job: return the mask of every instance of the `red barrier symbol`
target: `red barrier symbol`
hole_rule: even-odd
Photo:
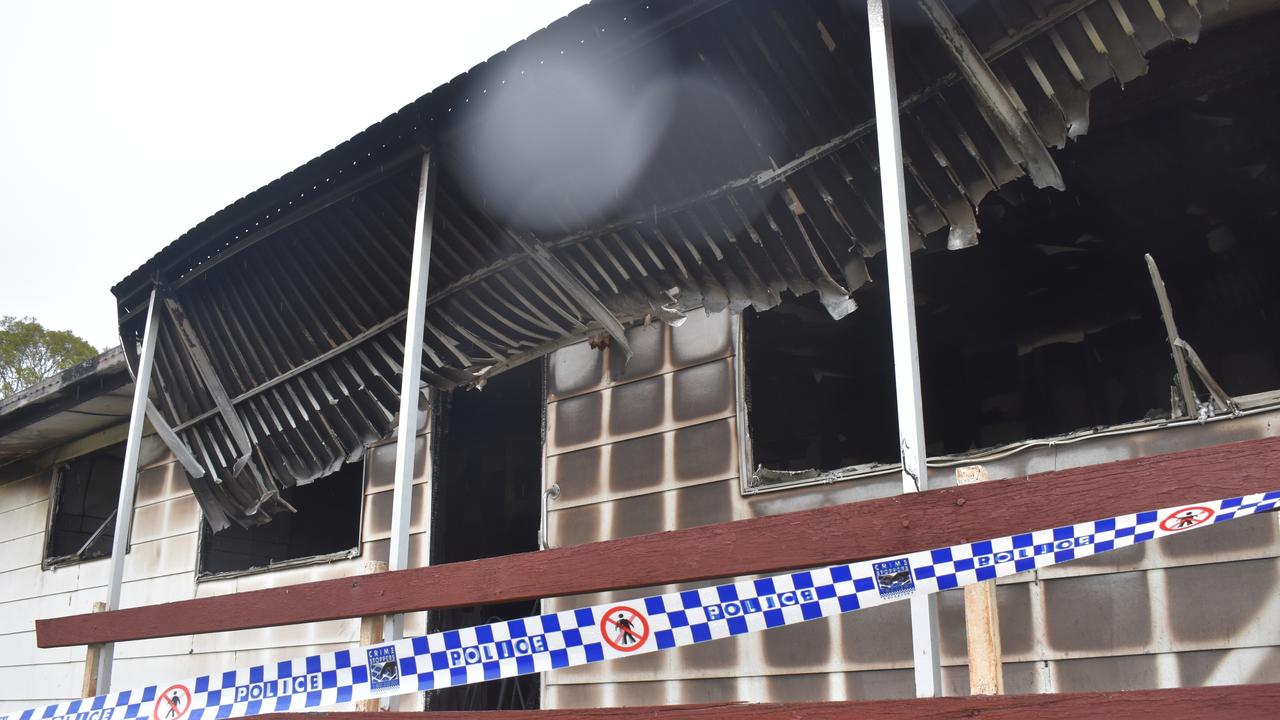
[[[1202,524],[1212,518],[1215,513],[1212,508],[1201,506],[1195,506],[1177,510],[1171,513],[1161,521],[1159,527],[1168,532],[1174,532],[1189,529]]]
[[[190,690],[182,684],[175,684],[166,689],[157,699],[153,708],[152,720],[180,720],[188,711],[192,703],[192,696]]]
[[[621,652],[631,652],[642,647],[649,638],[650,630],[647,618],[641,613],[628,606],[614,606],[604,613],[600,623],[601,636],[610,647]]]

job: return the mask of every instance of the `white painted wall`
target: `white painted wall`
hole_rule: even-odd
[[[85,647],[37,649],[34,620],[91,611],[93,602],[105,600],[109,559],[104,558],[48,570],[41,569],[50,496],[52,470],[0,486],[0,713],[80,697]],[[368,461],[360,558],[216,580],[196,581],[196,557],[200,512],[182,470],[151,440],[139,479],[131,550],[126,558],[121,607],[132,607],[361,574],[367,560],[386,560],[391,490],[390,471],[382,472],[394,447],[385,445],[371,449]],[[220,670],[354,646],[360,633],[358,618],[281,627],[117,643],[112,688],[123,689]],[[411,564],[420,566],[427,521],[419,518],[412,527]],[[430,463],[421,462],[415,483],[415,507],[421,507]],[[407,620],[407,633],[425,633],[425,613],[414,613]],[[421,708],[421,695],[401,704],[403,709]]]

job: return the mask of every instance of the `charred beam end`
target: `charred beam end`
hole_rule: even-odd
[[[211,361],[180,303],[171,293],[166,292],[163,297],[164,303],[173,321],[179,336],[195,364],[223,419],[230,429],[232,436],[241,455],[236,463],[232,473],[238,473],[252,454],[252,446],[245,425],[236,412],[233,404],[218,376]]]
[[[1144,255],[1154,290],[1161,312],[1175,367],[1178,386],[1184,405],[1183,416],[1195,416],[1197,409],[1197,399],[1189,377],[1185,359],[1177,344],[1180,338],[1164,282],[1154,258],[1149,253]],[[1174,412],[1175,417],[1179,414]]]
[[[1105,516],[1273,490],[1278,483],[1270,468],[1280,466],[1280,438],[1267,438],[955,488],[951,488],[565,548],[340,579],[93,614],[36,620],[37,646],[45,648],[255,628],[373,615],[527,600],[773,572],[888,556],[1098,519]]]
[[[597,297],[592,293],[540,242],[523,237],[518,233],[512,233],[511,237],[519,244],[523,252],[527,255],[553,279],[595,320],[604,328],[624,354],[628,362],[633,354],[625,335],[625,330],[619,321]]]
[[[979,717],[999,718],[1034,717],[1044,720],[1063,720],[1067,718],[1120,717],[1142,720],[1190,720],[1271,716],[1280,702],[1280,684],[1270,684],[1085,693],[1020,695],[791,703],[730,703],[617,708],[462,712],[336,712],[263,714],[262,720],[530,720],[591,719],[606,720],[717,720],[725,717],[743,720],[891,720],[898,718],[944,720]]]
[[[1065,185],[1061,173],[1031,121],[1014,103],[1003,85],[942,0],[919,0],[919,4],[929,18],[932,26],[942,44],[947,50],[971,88],[980,108],[1003,142],[1008,142],[1021,158],[1031,179],[1037,187],[1051,187],[1064,191]]]
[[[1206,366],[1192,346],[1182,338],[1178,338],[1175,342],[1175,347],[1186,353],[1186,358],[1221,410],[1237,414],[1241,411],[1236,402],[1221,386],[1213,377]]]
[[[165,420],[152,401],[148,399],[146,405],[146,416],[161,439],[192,479],[197,479],[205,476],[205,471],[192,452]]]

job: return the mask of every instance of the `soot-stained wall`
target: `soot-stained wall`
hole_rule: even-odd
[[[561,496],[549,504],[550,541],[558,547],[890,495],[901,487],[896,474],[744,497],[740,491],[733,354],[735,316],[695,314],[682,327],[636,327],[628,333],[638,355],[624,368],[618,353],[581,344],[553,353],[548,364],[548,424],[546,484],[560,484]],[[1007,689],[1012,693],[1085,691],[1280,681],[1280,527],[1274,514],[1003,580],[998,589]],[[908,607],[902,602],[831,619],[675,650],[547,674],[543,708],[704,702],[895,698],[914,696]],[[987,465],[993,479],[1276,434],[1276,413],[1200,426],[1158,430],[1056,448],[1037,448]],[[946,694],[967,693],[962,593],[940,595],[939,622]],[[559,609],[693,587],[688,584],[549,600],[548,607]],[[949,473],[936,469],[930,476],[935,486],[953,482]],[[806,408],[791,407],[798,419]]]

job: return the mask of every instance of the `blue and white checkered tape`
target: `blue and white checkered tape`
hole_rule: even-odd
[[[799,623],[1028,571],[1277,508],[1280,490],[1138,513],[873,560],[798,571],[770,577],[569,610],[222,672],[0,715],[0,720],[211,720],[322,707],[368,698],[463,685],[658,651]]]

